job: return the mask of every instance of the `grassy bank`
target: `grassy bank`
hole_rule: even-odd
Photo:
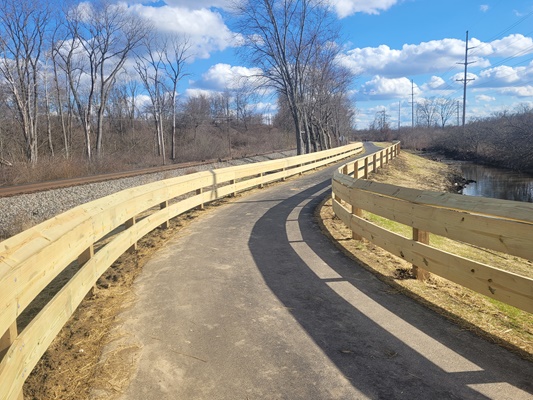
[[[484,296],[435,275],[425,282],[418,281],[411,275],[411,264],[390,254],[367,241],[358,241],[351,239],[351,231],[339,220],[335,217],[329,199],[320,210],[320,216],[325,229],[341,248],[359,264],[373,272],[395,288],[416,299],[467,329],[522,355],[533,362],[533,315]],[[369,178],[375,181],[394,184],[401,182],[401,186],[425,190],[448,191],[454,186],[450,179],[457,175],[452,167],[403,151],[399,157]],[[440,249],[526,276],[533,277],[533,266],[531,262],[511,256],[452,241],[432,234],[429,242]],[[411,228],[365,212],[364,218],[406,237],[411,235]]]

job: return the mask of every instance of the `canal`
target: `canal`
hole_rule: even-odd
[[[459,164],[462,174],[466,179],[476,181],[469,184],[463,189],[462,194],[472,196],[478,196],[528,202],[533,202],[533,175],[510,170],[488,167],[469,163]]]

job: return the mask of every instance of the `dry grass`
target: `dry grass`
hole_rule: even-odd
[[[390,254],[367,241],[356,241],[351,239],[351,232],[333,213],[330,199],[319,211],[324,228],[343,251],[391,285],[466,328],[519,354],[526,359],[533,360],[533,315],[476,293],[452,282],[434,275],[426,282],[415,280],[411,273],[411,264]],[[402,182],[402,186],[429,190],[442,191],[450,186],[449,177],[456,173],[449,166],[431,161],[402,151],[400,157],[371,177],[372,180],[388,183]],[[432,235],[429,241],[435,246],[456,254],[515,272],[532,276],[531,262],[507,255],[485,250]],[[407,237],[411,234],[411,228],[397,224],[367,213],[363,216],[372,221]]]
[[[120,346],[113,347],[103,356],[103,351],[109,344],[121,339],[120,322],[116,318],[122,311],[131,305],[135,298],[132,288],[134,282],[144,265],[157,250],[169,240],[177,235],[181,229],[204,212],[193,210],[171,220],[169,229],[157,229],[138,241],[138,251],[123,254],[99,279],[95,288],[88,294],[40,360],[26,381],[24,387],[25,399],[111,399],[119,395],[129,382],[132,367],[140,349],[138,344],[134,342],[121,341]],[[67,272],[47,288],[48,296],[43,297],[44,302],[68,280],[69,276],[76,272],[77,266],[73,265]],[[214,207],[226,201],[222,200],[209,204],[206,208]],[[28,310],[28,321],[18,321],[22,325],[26,324],[32,316]],[[36,309],[43,305],[35,304]]]

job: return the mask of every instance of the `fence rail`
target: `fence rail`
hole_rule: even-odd
[[[159,226],[167,227],[169,220],[187,211],[204,204],[241,191],[283,179],[354,155],[363,151],[362,143],[354,143],[346,146],[316,153],[240,166],[211,170],[156,182],[122,191],[92,202],[76,207],[0,243],[0,400],[22,399],[22,386],[27,377],[53,340],[98,279],[120,255],[135,247],[138,240]],[[51,281],[73,262],[78,262],[78,271],[30,322],[21,332],[17,334],[17,318]],[[103,245],[98,242],[120,227],[124,228]]]
[[[455,194],[424,191],[359,179],[368,176],[368,170],[375,170],[383,151],[368,156],[354,164],[346,164],[335,172],[333,179],[333,208],[335,213],[352,231],[355,238],[364,238],[393,254],[412,263],[419,278],[424,278],[428,271],[487,296],[529,312],[533,314],[533,279],[509,272],[432,247],[429,242],[429,233],[529,260],[533,260],[533,204],[513,201],[464,196]],[[401,236],[362,218],[362,210],[411,227],[413,231],[412,239]],[[394,144],[384,154],[399,154],[399,144]],[[352,171],[354,177],[348,176]]]

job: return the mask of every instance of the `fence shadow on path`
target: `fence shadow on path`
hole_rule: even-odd
[[[253,227],[249,247],[256,263],[268,286],[312,339],[356,389],[371,398],[395,399],[442,398],[530,398],[533,394],[532,364],[450,323],[440,316],[395,291],[339,251],[321,232],[313,218],[314,209],[327,194],[330,181],[327,180],[283,201],[266,212]]]

